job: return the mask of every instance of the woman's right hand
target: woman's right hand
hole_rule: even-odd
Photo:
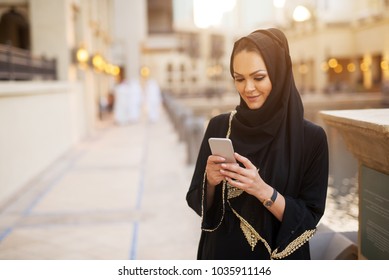
[[[222,157],[214,155],[210,155],[208,158],[206,166],[207,180],[207,185],[210,187],[214,187],[220,183],[224,178],[220,171],[221,169],[221,163],[225,162],[225,159]]]

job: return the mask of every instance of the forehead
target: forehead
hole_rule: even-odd
[[[256,52],[243,50],[235,55],[233,61],[233,66],[234,72],[242,74],[248,73],[252,73],[253,71],[264,70],[266,71],[266,66],[264,61],[262,57],[259,53]]]

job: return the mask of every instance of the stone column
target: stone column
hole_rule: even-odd
[[[125,66],[127,78],[138,78],[141,65],[141,45],[147,35],[147,5],[146,0],[135,1],[119,0],[114,0],[114,8],[113,8],[115,16],[113,20],[114,25],[113,29],[114,47],[114,51],[115,63]]]
[[[389,109],[366,109],[358,110],[322,111],[321,116],[326,124],[337,129],[343,137],[348,148],[358,160],[359,164],[359,207],[358,256],[359,259],[389,259]]]

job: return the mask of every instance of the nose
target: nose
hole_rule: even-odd
[[[245,92],[248,92],[249,93],[255,90],[255,86],[253,82],[249,80],[247,80],[245,86]]]

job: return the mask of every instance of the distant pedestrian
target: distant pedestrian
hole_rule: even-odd
[[[123,67],[120,71],[118,78],[118,82],[116,86],[115,84],[114,91],[114,103],[113,107],[114,115],[114,119],[117,124],[122,125],[128,123],[129,119],[129,110],[128,106],[129,94],[129,86],[125,79],[125,75]]]
[[[118,80],[118,84],[114,87],[114,106],[113,104],[114,118],[115,122],[120,125],[124,125],[133,122],[138,122],[140,115],[140,110],[142,95],[142,90],[139,82],[135,79],[129,80],[131,81],[126,80],[125,71],[124,69],[121,69]]]
[[[129,81],[129,92],[130,92],[128,105],[129,107],[129,119],[131,123],[134,123],[139,121],[141,115],[141,111],[143,99],[142,88],[140,83],[138,79],[134,78]]]
[[[156,80],[152,79],[147,79],[147,80],[145,84],[145,92],[147,103],[147,108],[148,118],[150,122],[157,122],[158,120],[160,115],[161,105],[162,100],[160,88]]]

